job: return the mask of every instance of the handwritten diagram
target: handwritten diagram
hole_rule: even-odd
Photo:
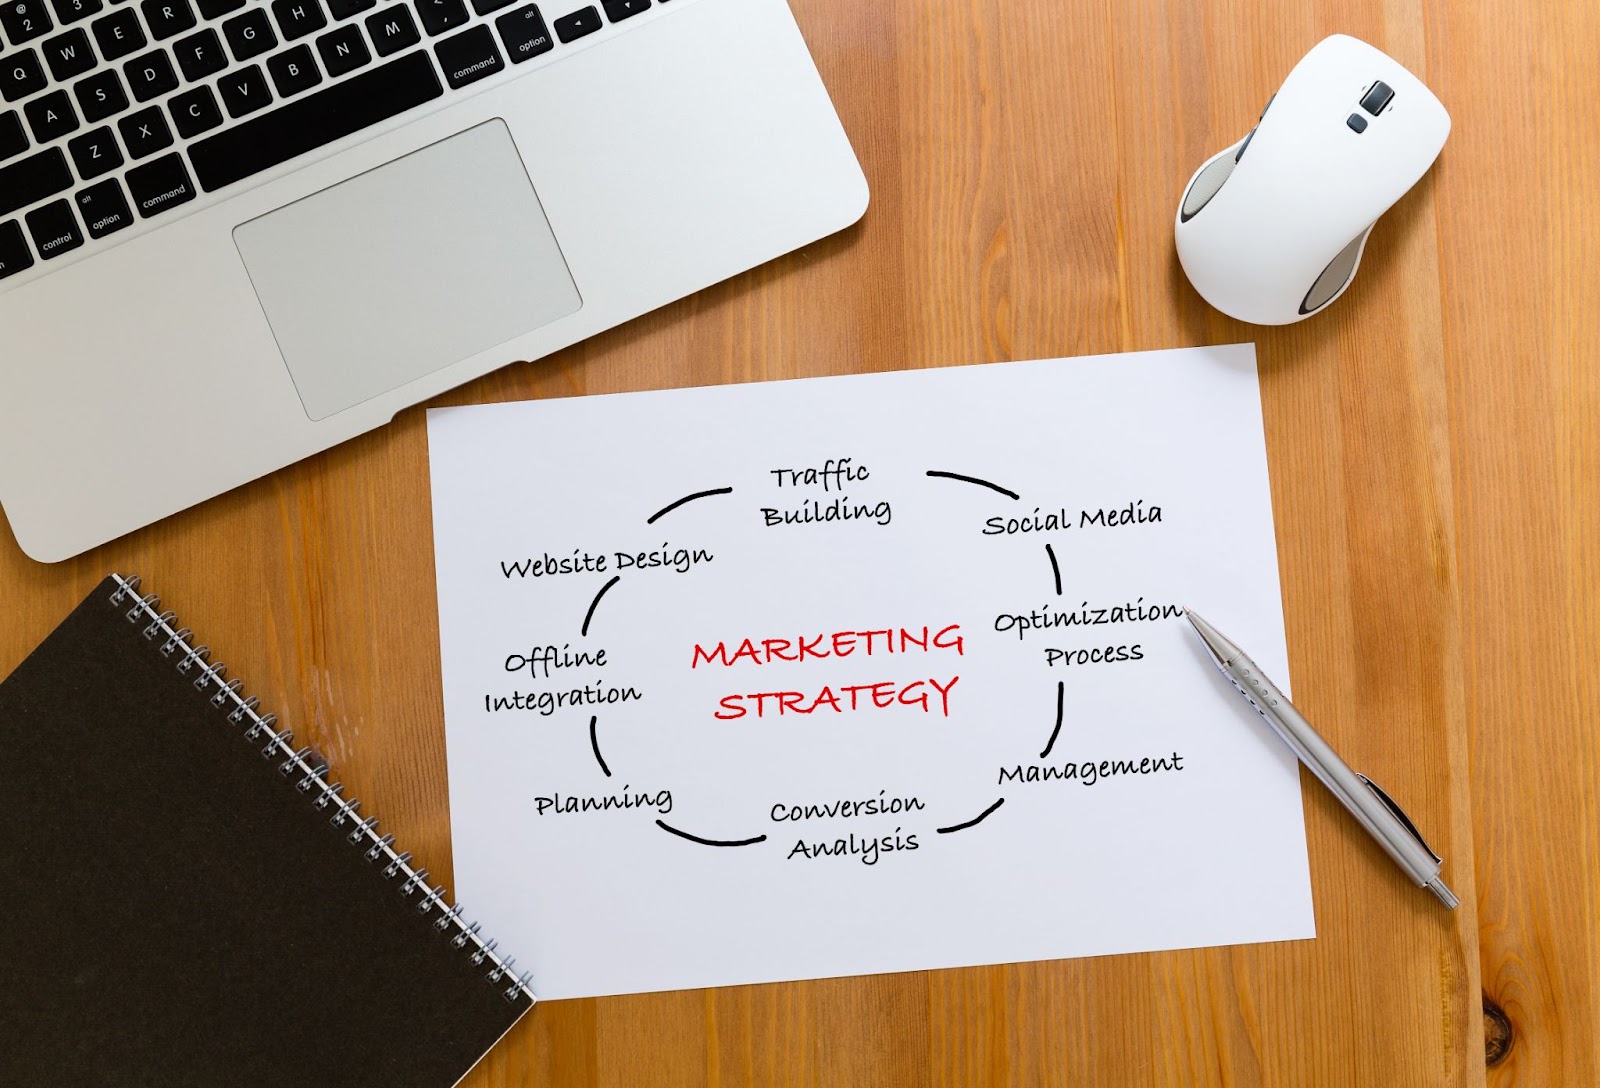
[[[939,628],[899,626],[717,642],[711,647],[692,641],[689,669],[831,662],[857,655],[883,658],[935,655],[947,675],[792,689],[738,691],[721,697],[711,715],[718,721],[866,713],[907,707],[948,719],[970,628],[954,621]],[[588,737],[597,770],[607,779],[615,777],[599,742],[601,714],[627,711],[644,698],[639,687],[613,677],[626,674],[626,664],[609,657],[605,646],[551,642],[505,658],[504,669],[551,682],[545,689],[484,694],[485,713],[530,711],[543,714],[589,708]],[[891,501],[853,502],[840,489],[871,480],[871,466],[848,456],[825,459],[818,467],[768,469],[767,490],[755,502],[781,502],[797,490],[821,488],[822,498],[808,497],[790,509],[758,504],[756,513],[763,528],[795,525],[838,526],[857,519],[888,526],[894,514]],[[646,552],[615,551],[501,560],[500,572],[509,582],[581,574],[599,582],[575,634],[588,641],[602,602],[629,575],[629,582],[654,570],[683,573],[716,560],[710,548],[663,545]],[[983,535],[1051,534],[1160,524],[1161,505],[1139,498],[1120,508],[1077,509],[990,516],[977,531]],[[1048,606],[1028,613],[994,615],[992,631],[1015,635],[1019,649],[1030,632],[1167,620],[1183,614],[1179,604],[1147,604],[1142,597],[1137,602],[1075,609]],[[1077,780],[1087,785],[1114,775],[1143,775],[1182,772],[1183,754],[1174,750],[1170,755],[1000,768],[999,784]],[[766,817],[777,824],[818,815],[840,819],[926,812],[927,804],[917,797],[889,797],[882,790],[877,798],[843,799],[806,806],[774,802]],[[567,793],[535,798],[538,816],[641,808],[669,813],[674,791],[588,794],[580,782]],[[883,853],[924,848],[916,832],[900,835],[858,840],[853,833],[832,843],[795,839],[786,856],[805,859],[850,853],[873,865]],[[1110,645],[1025,647],[1049,668],[1143,660],[1141,643]],[[748,503],[739,506],[732,485],[695,491],[674,500],[642,520],[651,526],[687,503],[720,497],[748,520]],[[653,822],[662,831],[708,847],[750,847],[770,841],[767,831],[731,839],[697,835],[658,816]],[[1051,539],[1044,539],[1038,556],[1040,577],[1060,599],[1064,592],[1062,570]],[[1020,504],[1021,494],[986,479],[941,469],[927,469],[924,476],[983,488]],[[1063,727],[1066,680],[1056,680],[1053,719],[1037,759],[1049,760]],[[937,836],[977,827],[1006,802],[1003,793],[975,815],[932,828]],[[568,687],[572,669],[607,672],[607,679]],[[689,707],[674,707],[671,714],[694,713]]]

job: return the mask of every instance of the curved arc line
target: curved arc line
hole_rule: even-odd
[[[947,827],[936,828],[936,834],[947,834],[957,832],[974,826],[980,823],[1004,804],[1005,798],[1001,797],[988,807],[981,813],[973,819]]]
[[[740,840],[715,840],[701,837],[679,829],[670,825],[658,818],[655,822],[662,829],[682,838],[699,844],[716,847],[737,847],[755,844],[766,840],[767,836],[763,834],[752,838]]]
[[[599,590],[588,609],[581,630],[582,636],[587,636],[590,624],[600,600],[620,579],[620,575],[613,575],[611,579]]]
[[[1007,496],[1013,500],[1020,501],[1020,495],[1012,490],[979,478],[941,470],[927,470],[925,474],[929,477],[950,479],[973,484],[987,488]]]
[[[1043,759],[1048,757],[1059,735],[1063,721],[1064,701],[1064,681],[1058,681],[1056,716],[1054,726],[1046,746],[1038,758]]]
[[[711,489],[690,494],[671,503],[648,518],[646,524],[651,525],[668,513],[687,503],[701,498],[732,493],[734,488],[730,486],[719,488]]]
[[[609,778],[612,774],[600,751],[597,738],[597,715],[592,715],[589,725],[589,734],[593,753],[603,773]]]

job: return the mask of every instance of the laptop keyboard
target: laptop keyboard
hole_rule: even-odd
[[[0,0],[0,280],[107,238],[139,222],[171,214],[203,193],[215,192],[646,11],[653,0],[606,0],[548,19],[539,4],[502,0]]]

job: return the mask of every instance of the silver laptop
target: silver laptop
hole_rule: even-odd
[[[512,361],[537,358],[847,226],[864,214],[869,191],[785,0],[4,0],[0,7],[0,500],[21,548],[36,560],[58,561],[389,421],[398,410]]]

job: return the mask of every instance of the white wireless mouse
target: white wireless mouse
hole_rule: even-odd
[[[1450,117],[1435,95],[1399,63],[1366,42],[1336,34],[1317,44],[1293,69],[1248,136],[1204,162],[1184,191],[1175,224],[1176,249],[1188,279],[1212,306],[1238,319],[1262,325],[1289,324],[1316,313],[1342,294],[1354,278],[1368,236],[1376,220],[1421,178],[1441,151],[1450,130]]]

